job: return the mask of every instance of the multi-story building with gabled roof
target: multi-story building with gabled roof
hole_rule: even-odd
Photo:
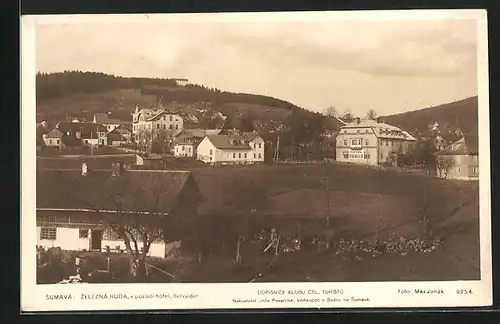
[[[374,120],[363,120],[357,119],[355,122],[342,126],[336,140],[336,160],[340,162],[348,162],[352,163],[376,165],[395,162],[395,154],[412,150],[416,139],[407,132],[397,127]]]

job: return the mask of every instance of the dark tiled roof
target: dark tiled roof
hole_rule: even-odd
[[[106,128],[101,125],[92,123],[80,123],[64,122],[60,122],[57,126],[57,127],[60,131],[64,133],[69,132],[75,133],[76,132],[80,132],[83,134],[81,135],[99,132],[107,132]]]
[[[176,202],[179,195],[187,181],[193,181],[192,177],[190,172],[168,171],[152,171],[126,170],[119,176],[113,177],[111,171],[104,171],[90,170],[86,176],[82,176],[81,170],[37,170],[37,208],[72,209],[82,209],[139,212],[159,212],[168,213]]]
[[[221,149],[238,149],[247,150],[251,149],[251,148],[247,142],[243,143],[240,139],[235,136],[225,135],[211,135],[207,136],[210,141],[216,148]]]
[[[62,138],[63,134],[58,129],[54,129],[44,135],[48,138]]]

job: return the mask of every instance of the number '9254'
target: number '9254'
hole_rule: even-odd
[[[462,295],[468,295],[473,293],[471,289],[457,289],[456,292],[457,294]]]

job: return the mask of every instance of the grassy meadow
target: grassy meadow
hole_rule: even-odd
[[[187,268],[180,280],[184,282],[232,282],[249,281],[258,273],[265,274],[257,281],[363,281],[404,280],[462,280],[479,278],[479,199],[478,182],[471,182],[437,179],[424,176],[369,169],[361,166],[332,164],[264,165],[193,167],[192,172],[203,196],[199,214],[208,216],[219,213],[224,209],[225,198],[236,186],[258,185],[268,199],[267,208],[259,216],[267,222],[265,226],[300,220],[305,226],[324,227],[325,217],[328,208],[335,242],[342,238],[372,241],[376,238],[384,240],[393,235],[407,237],[423,237],[422,212],[431,217],[433,235],[440,238],[443,242],[437,250],[428,254],[414,252],[403,255],[390,255],[381,257],[345,258],[330,251],[284,253],[270,262],[269,256],[251,256],[242,249],[243,264],[235,265],[230,256],[215,254],[202,263],[193,262],[182,266]],[[38,168],[79,168],[82,159],[54,159],[38,159]],[[91,167],[107,168],[116,158],[86,158]]]

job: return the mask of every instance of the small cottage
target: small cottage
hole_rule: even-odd
[[[466,135],[446,147],[437,153],[437,172],[438,176],[445,178],[463,180],[478,180],[479,174],[478,137],[475,135]]]

